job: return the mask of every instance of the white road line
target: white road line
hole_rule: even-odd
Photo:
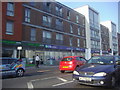
[[[58,79],[64,82],[67,82],[67,80],[59,77],[57,77]]]
[[[28,88],[29,89],[33,89],[34,88],[32,82],[27,82]]]
[[[74,81],[69,81],[67,82],[61,83],[53,85],[52,86],[54,87],[66,84],[71,83]]]
[[[53,78],[57,78],[55,77],[50,77],[46,78],[40,79],[31,80],[29,81],[33,82],[41,80],[45,80]]]

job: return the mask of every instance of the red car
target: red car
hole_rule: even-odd
[[[66,71],[74,71],[75,69],[76,68],[80,66],[85,64],[86,63],[86,59],[85,59],[81,56],[69,56],[65,57],[60,61],[59,68],[62,74],[63,73]]]

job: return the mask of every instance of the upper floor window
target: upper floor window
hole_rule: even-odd
[[[63,35],[61,34],[56,34],[56,40],[60,40],[63,41]]]
[[[56,8],[56,15],[61,16],[62,16],[63,12],[62,14],[62,7],[60,6],[56,6],[55,10]]]
[[[76,15],[76,23],[79,23],[79,17],[80,16]]]
[[[80,27],[78,27],[78,35],[80,35]]]
[[[49,16],[43,16],[43,25],[45,26],[49,26],[50,28],[51,24],[51,17]]]
[[[13,21],[7,21],[6,26],[6,34],[13,35],[14,27],[14,25]]]
[[[30,9],[29,8],[25,8],[25,22],[30,22]]]
[[[7,2],[7,15],[10,16],[14,16],[14,3],[9,2],[8,4]]]
[[[51,2],[43,2],[43,9],[49,12],[51,12]]]
[[[51,39],[51,32],[47,31],[43,31],[43,38],[46,38]]]
[[[77,46],[80,47],[80,39],[77,39]]]
[[[35,6],[36,4],[36,2],[29,2],[31,6]]]
[[[67,19],[70,19],[70,10],[68,10],[67,13]]]
[[[63,30],[63,21],[59,19],[56,19],[56,29]]]
[[[31,41],[36,41],[36,29],[32,28],[31,29]]]
[[[70,33],[73,33],[73,27],[74,26],[70,25]]]
[[[70,41],[70,46],[74,45],[72,43],[73,38],[71,37],[70,36],[69,43]]]

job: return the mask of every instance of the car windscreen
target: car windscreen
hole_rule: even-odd
[[[64,58],[60,61],[71,61],[73,59],[71,58]]]
[[[114,57],[106,56],[101,57],[97,56],[93,57],[86,63],[91,64],[104,64],[102,65],[108,64],[106,65],[114,64]]]

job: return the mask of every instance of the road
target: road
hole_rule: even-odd
[[[30,67],[32,68],[27,68],[24,76],[22,77],[18,77],[14,78],[10,77],[4,78],[2,81],[2,88],[26,88],[30,89],[39,88],[89,88],[96,89],[105,90],[105,88],[101,87],[97,87],[84,85],[81,85],[75,82],[73,82],[72,77],[72,72],[70,72],[60,73],[59,68],[58,70],[58,66],[40,66],[40,68]],[[118,85],[117,85],[116,89],[118,89],[119,87],[119,90],[120,90],[120,85],[120,84]],[[108,90],[113,90],[111,89],[106,89]]]

